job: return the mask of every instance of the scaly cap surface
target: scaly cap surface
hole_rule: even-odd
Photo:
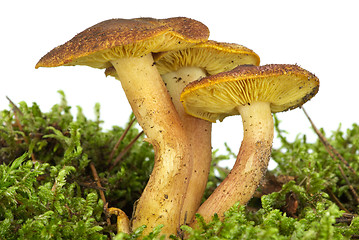
[[[195,20],[183,17],[175,17],[177,18],[159,19],[147,18],[125,19],[112,19],[101,22],[83,31],[64,44],[57,47],[52,50],[47,54],[36,64],[36,68],[43,67],[55,67],[63,65],[87,65],[96,68],[104,68],[112,66],[109,61],[122,57],[128,57],[132,56],[137,57],[153,52],[169,51],[171,50],[185,48],[193,44],[208,40],[209,30],[205,25]]]

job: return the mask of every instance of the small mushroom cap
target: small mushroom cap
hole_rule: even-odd
[[[181,95],[181,101],[187,113],[196,117],[204,119],[213,122],[219,119],[221,122],[226,116],[239,115],[237,106],[249,104],[256,101],[269,102],[273,113],[293,109],[302,105],[309,100],[318,92],[319,86],[319,80],[315,75],[296,65],[274,64],[261,66],[239,66],[232,70],[203,78],[186,86]]]
[[[211,40],[197,44],[188,48],[159,54],[156,61],[156,65],[161,75],[166,73],[176,71],[180,68],[190,66],[202,67],[209,75],[214,75],[224,71],[228,71],[239,65],[259,65],[260,59],[258,55],[252,50],[241,45],[233,43],[226,43]]]
[[[70,66],[75,65],[85,65],[97,68],[106,68],[111,66],[110,61],[122,57],[139,57],[154,52],[169,51],[171,50],[185,48],[197,43],[202,42],[207,40],[209,36],[209,29],[203,24],[195,20],[183,17],[160,19],[147,18],[127,19],[112,19],[101,22],[83,31],[64,44],[57,47],[52,50],[47,54],[36,64],[36,68],[43,67],[54,67],[64,65]]]

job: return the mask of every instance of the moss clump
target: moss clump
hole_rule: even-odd
[[[0,127],[0,200],[0,239],[106,239],[115,233],[115,219],[110,219],[114,224],[108,225],[104,208],[104,202],[99,196],[99,190],[103,190],[106,200],[106,207],[119,207],[131,216],[133,203],[140,195],[148,179],[153,163],[153,152],[151,146],[142,140],[142,136],[132,146],[122,159],[121,164],[112,165],[113,161],[108,161],[112,151],[115,157],[122,152],[139,133],[138,129],[130,126],[128,132],[120,144],[115,148],[116,143],[126,129],[119,127],[114,127],[108,131],[102,131],[98,105],[95,106],[96,117],[95,121],[86,119],[79,107],[76,118],[72,116],[64,95],[61,91],[62,97],[61,103],[53,106],[50,112],[44,114],[35,102],[30,106],[23,102],[11,111],[5,110],[1,112]],[[89,164],[93,164],[101,181],[102,189],[97,186]]]
[[[0,119],[0,239],[135,239],[140,236],[144,226],[129,234],[116,234],[116,218],[108,216],[106,209],[110,207],[119,207],[131,216],[134,202],[139,198],[151,172],[153,164],[153,154],[152,147],[144,141],[138,129],[129,124],[133,119],[132,115],[124,128],[115,126],[109,131],[102,130],[98,104],[95,106],[96,120],[88,120],[78,106],[76,118],[71,113],[64,94],[60,91],[62,98],[60,104],[56,104],[48,113],[43,113],[35,102],[30,106],[23,102],[17,107],[11,104],[12,110],[2,110]],[[359,189],[359,126],[355,124],[344,133],[340,128],[327,138],[329,143],[334,146],[349,164],[350,168],[341,162],[332,159],[321,142],[308,143],[305,136],[299,136],[292,142],[287,141],[284,131],[279,128],[279,122],[276,118],[276,129],[283,146],[278,149],[273,149],[272,158],[278,163],[278,167],[270,173],[249,204],[245,207],[237,204],[227,211],[225,219],[221,222],[216,215],[211,223],[204,223],[198,215],[199,228],[193,229],[187,226],[181,226],[187,239],[345,239],[358,238],[359,230],[358,203],[354,193]],[[217,163],[233,158],[233,154],[228,148],[228,155],[220,156],[214,151],[211,171],[204,200],[225,177],[228,170],[219,167]],[[161,239],[161,225],[143,239]],[[101,186],[95,181],[96,177],[93,168],[97,171]],[[128,130],[122,141],[118,143],[119,137]],[[131,145],[132,140],[139,136],[138,140]],[[120,160],[115,160],[119,154],[123,156]]]

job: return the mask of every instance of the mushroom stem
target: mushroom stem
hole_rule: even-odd
[[[203,216],[205,221],[210,221],[215,212],[223,220],[224,214],[233,204],[239,201],[241,205],[245,205],[252,197],[254,192],[260,183],[266,171],[270,157],[273,138],[273,119],[271,114],[270,103],[264,102],[253,102],[247,105],[240,106],[237,108],[242,117],[243,127],[243,140],[234,166],[230,173],[205,202],[201,206],[197,212]],[[193,221],[190,225],[194,226],[197,222]]]
[[[151,231],[153,227],[163,224],[162,233],[167,234],[175,234],[179,230],[180,222],[180,213],[187,188],[191,170],[187,137],[186,137],[178,115],[168,94],[165,86],[155,65],[151,53],[140,57],[135,57],[123,58],[111,61],[118,75],[120,81],[130,104],[139,124],[140,124],[147,136],[147,141],[154,146],[155,154],[155,161],[154,168],[146,187],[139,200],[132,219],[132,230],[146,224],[145,234]]]
[[[185,116],[189,116],[184,110],[182,103],[180,101],[180,96],[185,86],[192,82],[200,79],[208,75],[205,70],[199,67],[183,67],[175,71],[169,72],[162,75],[161,76],[164,82],[171,97],[173,103],[181,119]]]
[[[130,224],[129,220],[127,216],[121,209],[115,208],[109,208],[108,211],[109,214],[112,215],[116,215],[117,217],[117,224],[116,222],[117,228],[117,233],[123,232],[124,233],[130,233]]]
[[[192,172],[184,202],[181,217],[181,223],[186,224],[190,222],[200,205],[205,188],[206,188],[212,155],[211,142],[211,133],[212,123],[208,121],[193,117],[185,113],[182,103],[180,101],[180,95],[184,87],[191,82],[206,76],[206,71],[198,67],[183,67],[174,72],[170,72],[162,75],[163,81],[165,82],[175,107],[180,117],[190,145],[190,149],[192,153]]]

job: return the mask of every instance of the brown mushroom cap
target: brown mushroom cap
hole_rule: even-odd
[[[189,84],[183,91],[181,95],[181,101],[187,113],[199,118],[214,122],[218,119],[221,121],[226,117],[232,115],[238,115],[237,106],[248,104],[255,101],[269,102],[272,112],[280,112],[300,106],[310,99],[318,92],[319,86],[319,79],[313,74],[296,65],[272,64],[261,66],[239,66],[232,70],[207,77]]]
[[[206,71],[208,75],[214,75],[224,71],[228,71],[239,65],[259,65],[260,59],[258,55],[253,50],[241,45],[233,43],[226,43],[209,40],[208,41],[194,45],[194,46],[184,49],[162,53],[156,58],[156,65],[161,75],[169,72],[173,72],[183,67],[194,66],[202,68]]]
[[[112,19],[101,22],[83,31],[64,44],[55,48],[47,54],[36,64],[36,68],[43,67],[54,67],[64,65],[70,66],[75,65],[85,65],[97,68],[106,68],[111,66],[110,60],[123,57],[139,57],[152,52],[158,52],[184,48],[196,43],[208,40],[209,30],[205,25],[195,20],[183,17],[176,18],[160,19],[147,18],[127,19]]]

